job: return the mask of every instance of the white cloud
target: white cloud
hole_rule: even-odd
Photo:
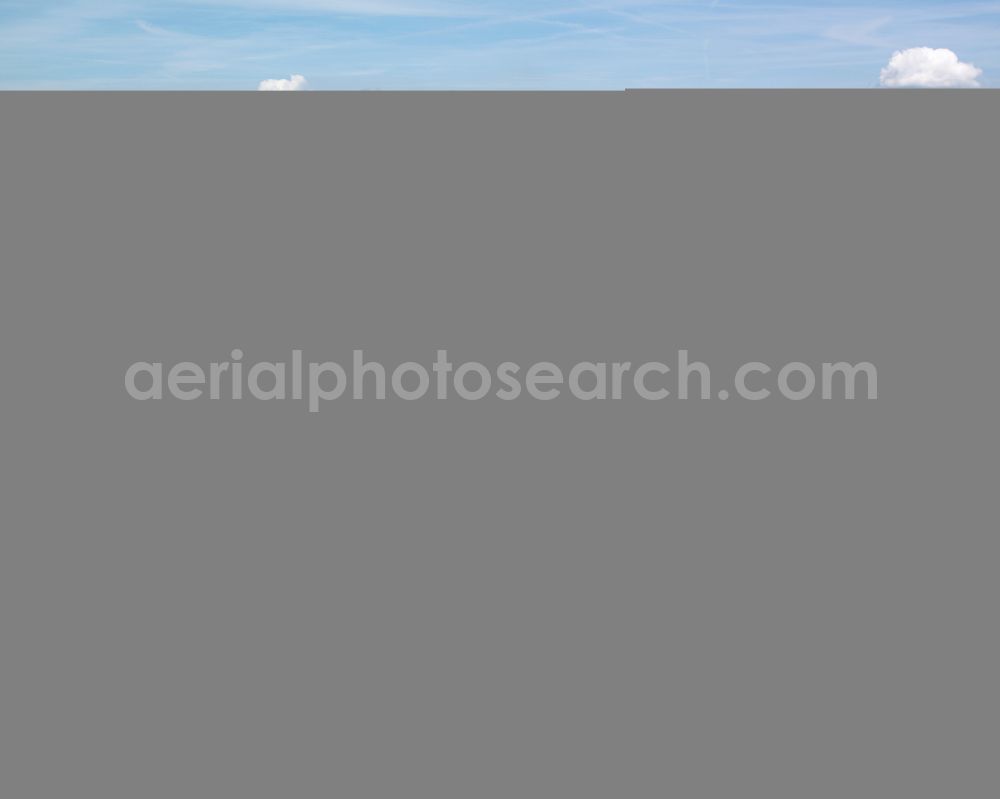
[[[980,86],[978,79],[982,74],[982,70],[970,63],[961,62],[956,54],[949,49],[935,49],[927,47],[919,47],[895,52],[887,66],[881,70],[881,86],[895,88],[909,87],[932,88],[976,88]]]
[[[305,90],[307,83],[306,77],[296,74],[287,79],[270,79],[261,81],[258,87],[258,91],[300,91]]]

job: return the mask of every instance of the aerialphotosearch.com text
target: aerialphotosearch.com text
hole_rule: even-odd
[[[795,401],[816,397],[824,399],[878,398],[877,371],[873,363],[824,362],[813,366],[798,361],[775,366],[760,362],[745,363],[735,371],[727,387],[713,387],[713,375],[707,363],[691,359],[688,350],[679,350],[672,362],[580,362],[565,368],[546,360],[527,365],[506,361],[491,368],[479,362],[451,363],[447,350],[437,350],[435,360],[428,365],[410,361],[388,368],[376,360],[367,360],[364,350],[354,349],[348,368],[334,361],[305,362],[302,350],[292,350],[289,362],[245,362],[243,350],[232,350],[228,360],[208,363],[206,367],[193,362],[135,362],[126,370],[125,383],[129,395],[136,400],[157,400],[169,396],[179,400],[214,399],[300,400],[308,403],[309,412],[317,413],[324,404],[343,398],[385,400],[390,394],[408,402],[424,398],[481,400],[491,395],[508,402],[523,396],[544,401],[557,399],[564,391],[577,400],[618,400],[630,395],[647,401],[738,398],[757,402],[773,396]]]

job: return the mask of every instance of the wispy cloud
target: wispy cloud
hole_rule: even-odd
[[[208,6],[226,6],[245,10],[278,12],[283,13],[299,11],[343,14],[359,16],[440,17],[460,17],[469,15],[469,11],[457,3],[421,2],[407,2],[407,0],[191,0],[191,5]]]
[[[161,27],[153,25],[143,20],[136,20],[136,25],[140,30],[152,35],[159,36],[170,36],[175,34],[173,32]]]
[[[884,16],[876,18],[855,22],[842,22],[833,25],[825,31],[825,35],[831,39],[852,45],[876,47],[886,47],[888,40],[885,30],[892,22],[892,16]]]

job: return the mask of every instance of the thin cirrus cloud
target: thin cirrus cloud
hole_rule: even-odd
[[[459,4],[440,3],[431,0],[427,2],[403,0],[197,0],[199,5],[231,6],[250,11],[308,12],[342,14],[358,16],[441,17],[454,16],[461,17],[467,14]]]
[[[303,75],[295,74],[288,79],[269,79],[261,81],[258,87],[258,91],[304,91],[307,87],[307,80]]]
[[[980,88],[979,79],[984,71],[972,64],[960,61],[956,53],[945,48],[916,47],[895,52],[887,66],[881,70],[880,80],[882,87],[899,88]]]

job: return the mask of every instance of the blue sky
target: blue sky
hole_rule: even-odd
[[[7,0],[0,0],[0,89],[255,89],[261,80],[304,74],[311,89],[608,89],[638,87],[874,87],[894,51],[919,46],[947,48],[982,70],[982,86],[1000,86],[1000,2],[893,0],[818,2],[782,0],[614,0],[538,2],[523,0]]]

